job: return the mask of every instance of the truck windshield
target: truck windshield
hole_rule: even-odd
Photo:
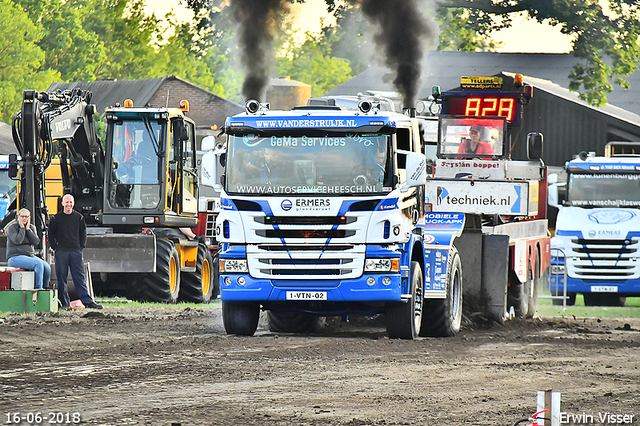
[[[390,136],[379,134],[348,134],[314,135],[302,134],[281,136],[245,135],[229,135],[227,151],[226,184],[227,192],[237,194],[263,194],[267,195],[300,194],[350,195],[355,194],[391,192],[392,158],[389,154]]]
[[[640,206],[640,174],[635,173],[631,174],[627,173],[573,173],[569,175],[567,199],[568,205],[584,207],[636,207]]]
[[[161,187],[159,173],[160,168],[159,144],[166,126],[163,122],[150,120],[145,117],[130,118],[109,123],[107,137],[111,139],[111,166],[109,184],[109,201],[112,207],[119,208],[156,208],[160,201],[160,191]]]
[[[505,120],[497,118],[442,117],[440,125],[440,140],[438,148],[438,153],[441,158],[465,158],[484,157],[495,158],[503,156],[503,143],[505,136]]]

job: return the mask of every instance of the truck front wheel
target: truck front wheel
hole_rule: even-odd
[[[260,309],[259,304],[247,302],[226,302],[222,301],[222,307],[223,323],[227,334],[231,334],[247,336],[252,336],[255,332],[257,328],[260,314]]]
[[[461,327],[462,315],[462,273],[461,261],[457,250],[454,246],[450,252],[447,270],[447,295],[446,299],[425,299],[421,331],[420,336],[431,337],[451,337],[458,333]]]
[[[414,261],[411,265],[411,278],[409,283],[410,289],[411,299],[404,303],[391,303],[387,305],[385,314],[388,334],[389,338],[412,339],[416,338],[420,333],[420,328],[422,323],[423,307],[423,298],[424,280],[421,267],[419,263]]]

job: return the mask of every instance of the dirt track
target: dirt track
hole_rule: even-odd
[[[253,338],[229,336],[224,333],[218,303],[203,309],[181,309],[167,307],[64,312],[35,317],[10,316],[0,326],[0,424],[12,424],[6,413],[42,413],[48,420],[25,422],[20,424],[50,424],[50,413],[79,413],[83,424],[100,425],[426,425],[511,425],[515,419],[534,412],[536,391],[552,388],[562,392],[562,412],[593,415],[595,423],[572,422],[568,424],[599,424],[598,413],[633,414],[633,424],[640,424],[640,320],[553,319],[512,321],[505,325],[465,325],[458,337],[445,339],[388,340],[379,321],[332,322],[318,335],[279,335],[268,332],[263,323]]]

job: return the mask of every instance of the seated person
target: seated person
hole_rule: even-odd
[[[15,221],[7,226],[6,233],[7,237],[6,254],[9,266],[22,269],[34,271],[35,275],[34,284],[34,289],[39,290],[44,288],[48,288],[51,272],[51,267],[47,262],[35,255],[35,248],[40,242],[35,226],[30,223],[30,211],[25,208],[21,208]],[[33,300],[34,304],[37,300],[37,293],[34,291]]]
[[[357,185],[378,185],[383,183],[385,173],[387,156],[384,147],[378,146],[373,157],[368,159],[365,163],[365,170],[361,173],[356,173],[357,175],[353,182]]]
[[[457,153],[464,154],[492,155],[496,155],[495,151],[489,143],[481,140],[481,132],[483,131],[483,127],[478,125],[472,125],[469,129],[469,138],[464,138],[458,148]]]
[[[121,171],[118,173],[123,183],[134,184],[155,184],[159,183],[158,178],[158,158],[152,143],[148,139],[139,143],[134,155],[129,158],[126,162],[122,163]]]

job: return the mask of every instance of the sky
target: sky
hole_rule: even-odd
[[[503,52],[544,53],[566,53],[570,51],[571,41],[568,37],[560,33],[559,29],[546,25],[539,24],[531,20],[527,20],[521,16],[513,18],[513,27],[493,34],[494,40],[503,42],[503,46],[496,51]],[[326,16],[326,5],[324,0],[306,0],[305,4],[295,6],[300,14],[294,28],[299,28],[301,36],[308,30],[319,31],[321,16]],[[155,13],[157,17],[161,18],[172,9],[179,20],[189,20],[193,15],[186,7],[181,5],[179,0],[146,0],[146,13]]]

